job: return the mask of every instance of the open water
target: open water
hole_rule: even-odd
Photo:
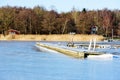
[[[36,42],[26,42],[10,41],[0,41],[0,80],[120,80],[120,59],[119,57],[115,58],[112,59],[114,60],[98,60],[80,59],[76,59],[63,55],[64,54],[55,53],[41,52],[37,50],[35,46],[34,46]]]

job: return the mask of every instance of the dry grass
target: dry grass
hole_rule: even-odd
[[[33,40],[31,41],[72,41],[73,38],[73,41],[90,41],[90,39],[92,39],[96,38],[97,41],[100,41],[104,39],[104,37],[99,35],[90,35],[78,34],[74,35],[66,34],[60,35],[62,34],[55,34],[53,35],[15,35],[15,37],[14,37],[10,35],[8,35],[5,37],[2,35],[0,36],[0,40],[18,40],[29,41]]]

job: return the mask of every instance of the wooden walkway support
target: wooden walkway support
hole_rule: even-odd
[[[36,45],[39,46],[52,50],[59,52],[72,57],[77,58],[84,58],[84,53],[83,52],[79,52],[66,49],[56,47],[52,46],[51,46],[44,44],[37,43]]]

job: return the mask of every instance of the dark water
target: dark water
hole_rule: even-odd
[[[120,58],[115,58],[112,60],[91,60],[85,59],[85,60],[70,58],[72,57],[68,57],[62,54],[56,53],[41,52],[37,50],[35,46],[34,46],[36,42],[26,42],[8,41],[0,41],[0,80],[120,80]]]

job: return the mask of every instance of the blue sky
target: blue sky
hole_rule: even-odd
[[[19,6],[23,7],[32,8],[37,5],[43,6],[44,7],[48,10],[54,9],[59,12],[66,12],[71,11],[73,7],[77,9],[78,10],[83,10],[81,9],[85,8],[89,10],[91,10],[95,9],[93,10],[107,8],[112,10],[115,9],[119,9],[120,11],[120,7],[119,3],[120,5],[120,0],[0,0],[0,7],[3,6],[9,5],[12,6]]]

